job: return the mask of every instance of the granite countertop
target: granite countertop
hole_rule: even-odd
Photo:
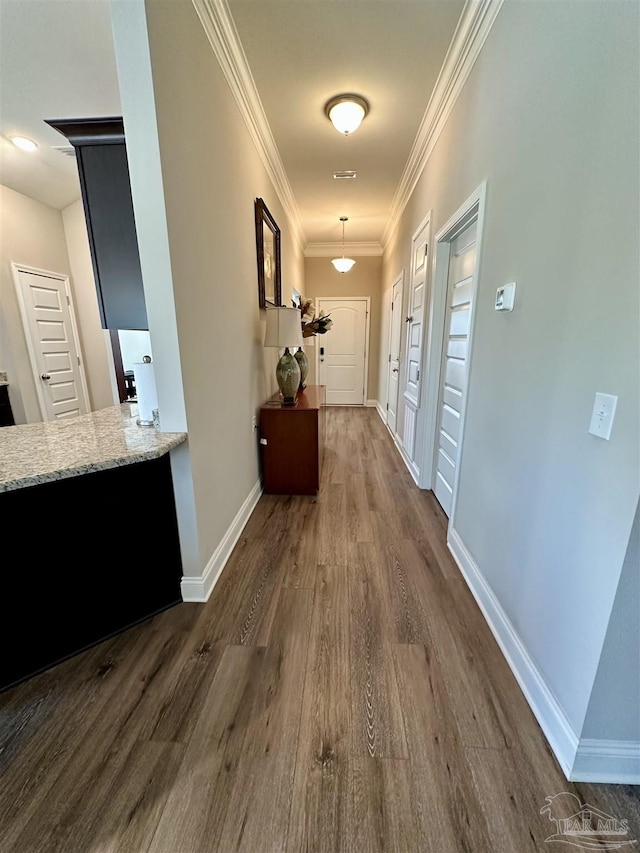
[[[138,408],[136,404],[124,403],[119,405],[69,419],[50,422],[3,427],[0,431],[0,492],[6,491],[157,458],[169,452],[187,439],[187,433],[163,433],[152,427],[139,427],[136,422]]]

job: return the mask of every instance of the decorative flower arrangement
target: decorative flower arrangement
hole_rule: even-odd
[[[332,326],[332,321],[329,314],[325,314],[322,310],[316,317],[316,308],[310,299],[301,298],[300,306],[303,338],[311,337],[328,332]]]

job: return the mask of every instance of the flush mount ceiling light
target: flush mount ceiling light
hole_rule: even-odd
[[[362,121],[369,111],[369,104],[363,97],[353,94],[343,94],[334,97],[327,102],[325,106],[325,113],[338,132],[347,135],[354,132],[360,125]]]
[[[22,150],[28,152],[32,152],[38,149],[38,145],[34,141],[28,138],[19,136],[14,136],[9,138],[13,144]]]
[[[336,270],[341,273],[346,273],[351,270],[355,263],[355,260],[349,258],[345,258],[344,253],[344,233],[345,223],[349,218],[344,216],[339,218],[342,223],[342,257],[333,259],[331,262]]]

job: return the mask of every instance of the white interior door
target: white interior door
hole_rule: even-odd
[[[405,407],[404,415],[403,444],[405,453],[416,477],[419,473],[416,463],[416,426],[420,402],[421,382],[420,370],[422,361],[424,317],[428,283],[428,249],[430,230],[430,214],[421,224],[413,236],[411,246],[411,273],[407,313],[405,320],[407,329],[406,336],[406,362],[404,395]]]
[[[72,417],[89,411],[86,383],[82,367],[67,277],[24,268],[14,265],[14,278],[30,357],[43,418],[49,420]]]
[[[387,424],[392,433],[396,434],[397,418],[397,408],[399,392],[399,378],[401,347],[402,317],[403,293],[404,275],[401,275],[393,285],[391,305],[388,369],[388,379]]]
[[[455,479],[455,475],[461,447],[461,415],[465,395],[468,370],[468,348],[477,248],[477,218],[450,242],[450,253],[447,290],[447,301],[443,361],[438,410],[437,451],[434,491],[446,514],[450,516]]]
[[[363,405],[365,401],[366,367],[368,336],[368,299],[332,298],[317,299],[318,309],[330,314],[333,324],[329,332],[316,338],[316,355],[318,362],[318,383],[326,386],[326,403],[336,405]]]

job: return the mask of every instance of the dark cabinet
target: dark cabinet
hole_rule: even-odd
[[[8,385],[0,385],[0,427],[5,426],[11,426],[15,424],[8,392]]]
[[[148,326],[131,193],[128,164],[122,118],[48,120],[48,124],[64,135],[75,148],[101,318],[103,328],[116,329],[147,329]]]

